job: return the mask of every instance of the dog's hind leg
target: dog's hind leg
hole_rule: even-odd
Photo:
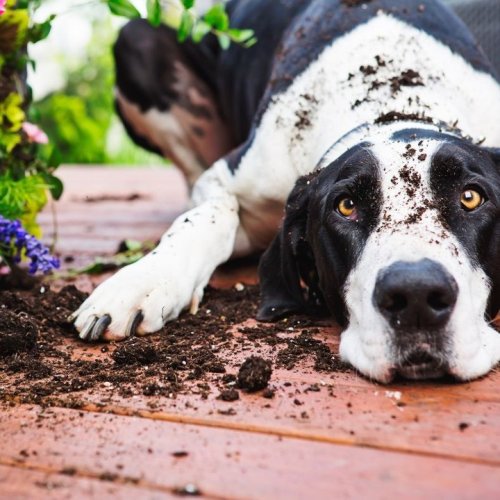
[[[213,83],[216,66],[218,48],[207,43],[199,46],[189,42],[178,44],[174,31],[164,26],[155,28],[143,20],[136,20],[127,24],[121,31],[114,48],[116,67],[116,108],[129,134],[137,144],[172,160],[183,172],[190,187],[207,167],[230,151],[234,145],[227,127],[220,115]]]

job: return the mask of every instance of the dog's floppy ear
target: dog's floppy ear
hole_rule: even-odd
[[[261,298],[261,303],[257,318],[261,321],[274,321],[289,313],[296,312],[304,312],[323,308],[323,302],[321,294],[317,286],[317,275],[313,255],[306,238],[307,222],[311,187],[315,174],[311,174],[298,180],[287,201],[285,218],[281,229],[274,239],[271,245],[262,257],[259,267]]]

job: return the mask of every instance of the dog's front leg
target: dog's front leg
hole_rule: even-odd
[[[195,312],[211,275],[217,266],[229,259],[233,251],[236,233],[239,223],[237,198],[228,192],[217,172],[216,164],[199,179],[195,185],[192,198],[195,207],[179,217],[164,235],[156,249],[136,263],[123,268],[112,277],[100,285],[72,316],[81,338],[87,340],[107,339],[112,340],[122,339],[135,333],[142,335],[159,330],[167,321],[175,319],[182,310],[190,307]]]

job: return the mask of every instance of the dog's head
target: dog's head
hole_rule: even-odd
[[[260,268],[262,301],[259,319],[272,320],[291,312],[312,313],[329,309],[344,328],[340,348],[341,356],[366,375],[382,382],[389,382],[397,374],[410,378],[435,378],[449,373],[464,381],[485,374],[500,360],[500,335],[488,324],[500,308],[500,151],[478,147],[463,139],[431,129],[415,128],[392,133],[351,146],[339,156],[330,152],[323,161],[324,167],[298,181],[288,200],[285,219],[281,230],[263,257]]]

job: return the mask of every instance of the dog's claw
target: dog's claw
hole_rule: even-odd
[[[79,338],[86,341],[91,340],[92,336],[92,331],[94,327],[98,320],[97,315],[96,317],[95,315],[90,318],[86,324],[82,329],[79,335]]]
[[[110,315],[106,314],[99,319],[95,324],[90,334],[90,338],[88,340],[92,341],[96,341],[100,339],[107,328],[111,324],[112,319]]]
[[[73,323],[76,319],[78,317],[79,309],[68,316],[66,320],[69,323]]]
[[[139,310],[135,315],[136,316],[131,316],[129,322],[125,331],[125,336],[128,337],[134,336],[136,333],[137,328],[144,318],[143,312]]]

